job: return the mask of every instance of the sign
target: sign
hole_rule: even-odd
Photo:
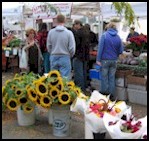
[[[45,4],[43,5],[34,6],[32,10],[33,10],[33,17],[36,19],[45,19],[49,18],[49,19],[53,18],[57,18],[55,17],[59,14],[63,14],[66,18],[70,18],[71,15],[72,3],[62,3],[52,4],[52,5],[47,3],[45,6]]]

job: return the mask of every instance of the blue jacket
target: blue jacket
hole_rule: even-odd
[[[117,60],[120,53],[121,55],[123,51],[123,45],[121,40],[118,34],[117,35],[117,30],[111,28],[107,30],[101,37],[100,41],[98,45],[98,48],[97,59],[95,60],[99,61],[104,60]]]

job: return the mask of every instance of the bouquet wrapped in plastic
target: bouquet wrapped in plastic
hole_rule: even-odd
[[[128,113],[125,114],[125,118],[123,118],[115,117],[107,113],[104,114],[104,116],[103,120],[104,124],[112,139],[140,139],[143,134],[147,128],[147,116],[144,117],[137,120],[135,119],[133,115]]]
[[[104,124],[103,119],[105,113],[108,113],[114,116],[115,117],[121,117],[125,111],[128,107],[124,101],[116,102],[117,101],[112,102],[109,98],[111,96],[107,96],[103,95],[96,90],[95,89],[92,93],[90,98],[87,104],[87,105],[85,113],[85,121],[87,125],[87,127],[89,127],[92,132],[97,133],[102,133],[106,132],[106,129]]]

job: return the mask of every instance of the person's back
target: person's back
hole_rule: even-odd
[[[123,47],[122,42],[118,34],[117,33],[116,27],[114,23],[109,23],[107,27],[107,31],[105,31],[101,37],[98,47],[98,51],[97,55],[96,62],[98,65],[102,66],[101,71],[101,88],[100,92],[104,94],[112,94],[110,95],[114,97],[115,95],[115,76],[117,65],[117,60],[119,56],[123,51]]]
[[[47,51],[47,37],[48,33],[47,28],[47,24],[45,23],[41,23],[39,27],[39,30],[37,34],[36,39],[37,40],[41,50],[42,54],[44,58],[43,64],[44,72],[44,73],[48,73],[50,71],[50,67],[49,54]]]
[[[68,77],[66,78],[70,79],[71,71],[71,58],[75,53],[75,41],[73,33],[65,27],[64,28],[65,18],[63,15],[58,15],[57,17],[57,21],[58,25],[54,28],[49,31],[47,41],[47,49],[50,54],[50,60],[51,70],[55,70],[53,69],[60,71],[62,77]]]

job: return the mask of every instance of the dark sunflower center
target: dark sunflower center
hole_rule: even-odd
[[[33,108],[30,107],[26,107],[26,110],[29,111]]]
[[[69,99],[68,95],[62,95],[62,99],[63,101],[67,101]]]
[[[52,74],[51,77],[58,77],[57,74]]]
[[[32,90],[31,93],[32,97],[34,97],[35,99],[36,95]]]
[[[21,91],[19,89],[17,92],[17,95],[20,95],[21,93]]]
[[[47,103],[46,104],[50,102],[50,101],[46,96],[43,101],[45,102],[43,103]]]
[[[39,91],[43,93],[47,92],[46,91],[46,89],[44,85],[40,85],[39,87]]]
[[[20,98],[20,103],[26,103],[27,101],[28,100],[24,97],[22,98]]]
[[[56,96],[57,95],[57,91],[52,91],[52,96]]]
[[[52,83],[51,81],[51,85],[57,85],[58,83],[58,79],[54,80],[53,81]]]
[[[17,105],[15,101],[10,101],[9,105],[11,106],[9,107],[15,108]]]

